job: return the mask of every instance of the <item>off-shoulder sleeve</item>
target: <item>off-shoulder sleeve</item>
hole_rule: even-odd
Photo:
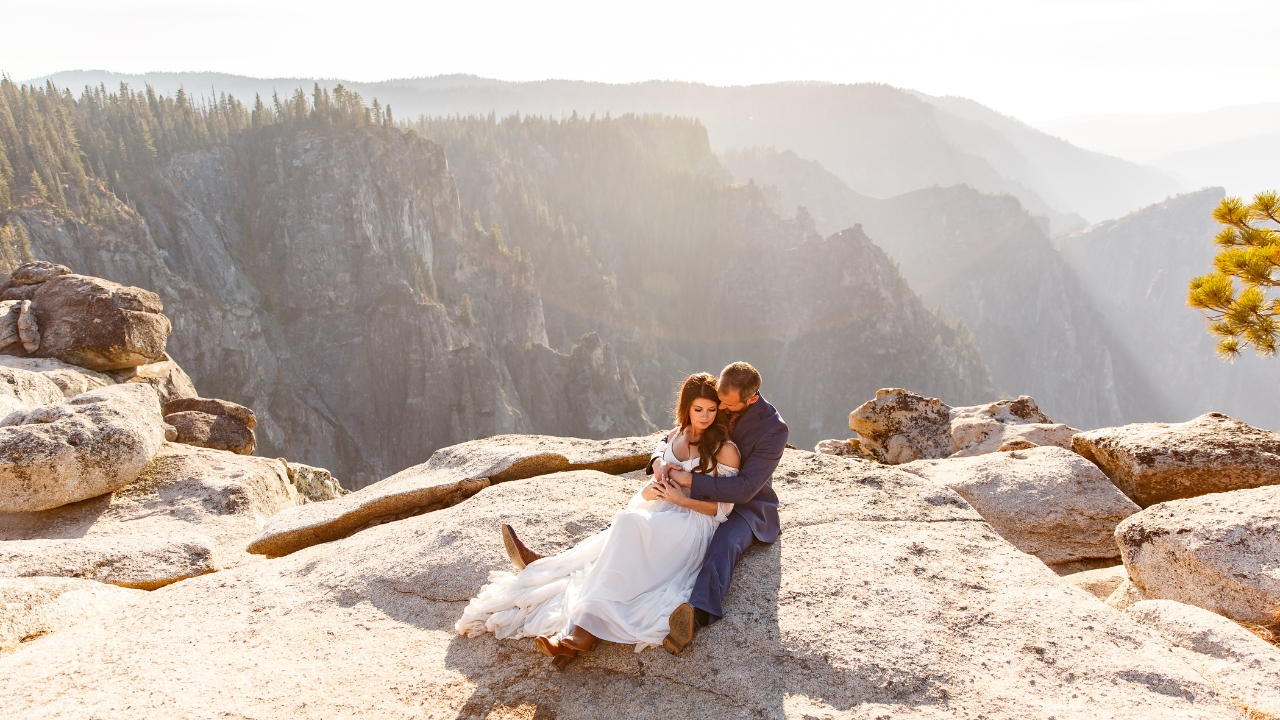
[[[717,513],[714,519],[716,523],[722,523],[727,520],[734,507],[734,503],[717,502]],[[738,475],[738,469],[722,464],[718,463],[715,472],[716,476],[721,477],[728,477]]]

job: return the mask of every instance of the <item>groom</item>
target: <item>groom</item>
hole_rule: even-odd
[[[680,466],[663,462],[664,446],[655,452],[646,471],[660,478],[668,478],[690,491],[692,499],[735,504],[732,513],[715,531],[689,601],[676,609],[670,617],[670,633],[664,641],[664,648],[678,655],[691,643],[696,629],[713,623],[723,616],[722,601],[740,556],[756,540],[773,543],[780,534],[778,499],[771,486],[771,476],[779,463],[788,440],[788,428],[776,410],[758,394],[762,376],[747,362],[735,362],[724,368],[718,380],[719,411],[729,415],[731,437],[742,455],[742,466],[737,477],[718,477],[684,471]]]

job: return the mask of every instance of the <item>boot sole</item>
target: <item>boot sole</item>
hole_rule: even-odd
[[[535,644],[539,651],[546,656],[557,659],[562,658],[567,658],[570,660],[577,656],[578,650],[561,642],[561,647],[568,650],[568,652],[556,652],[556,648],[552,647],[548,638],[541,636],[535,637]]]
[[[678,607],[672,614],[669,621],[669,633],[663,642],[663,647],[673,654],[678,655],[682,653],[692,641],[694,633],[694,612],[692,607],[686,603]]]
[[[501,527],[501,533],[504,547],[509,559],[518,570],[526,569],[527,565],[524,561],[515,542],[514,532],[510,525],[503,524]]]

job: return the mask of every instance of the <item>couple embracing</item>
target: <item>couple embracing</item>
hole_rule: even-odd
[[[599,639],[636,646],[637,652],[658,644],[677,655],[690,645],[697,630],[723,617],[722,601],[739,557],[753,542],[774,543],[780,532],[777,498],[770,481],[786,447],[789,430],[775,409],[759,395],[761,376],[751,365],[740,361],[725,368],[718,379],[702,372],[684,380],[675,409],[676,427],[656,444],[647,471],[653,478],[615,517],[612,526],[555,556],[543,557],[524,546],[509,525],[502,525],[503,543],[518,573],[494,572],[454,626],[458,632],[473,637],[487,631],[500,638],[534,637],[537,647],[562,669],[579,653],[591,650]]]

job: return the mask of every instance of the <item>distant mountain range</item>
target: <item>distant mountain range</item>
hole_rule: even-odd
[[[1009,193],[1035,214],[1049,217],[1054,233],[1121,215],[1180,192],[1184,186],[1169,173],[1077,147],[966,99],[933,97],[878,84],[783,83],[732,87],[657,81],[622,85],[573,81],[509,82],[459,75],[365,83],[343,82],[346,87],[392,107],[396,117],[529,114],[553,117],[596,114],[653,113],[697,118],[706,127],[712,148],[776,147],[819,162],[854,190],[873,197],[888,197],[934,185],[966,184],[982,191]],[[309,95],[316,80],[295,78],[259,79],[211,73],[157,73],[129,75],[90,71],[61,73],[41,79],[78,92],[85,86],[151,85],[158,93],[171,94],[182,88],[189,94],[208,97],[225,92],[249,102],[256,93],[269,100],[274,91],[285,98],[299,88]],[[329,87],[339,80],[319,81]]]
[[[1038,123],[1039,129],[1082,147],[1160,168],[1172,173],[1188,188],[1224,186],[1228,193],[1247,196],[1262,190],[1280,189],[1280,103],[1257,103],[1225,107],[1207,112],[1157,115],[1120,114],[1072,117]]]

